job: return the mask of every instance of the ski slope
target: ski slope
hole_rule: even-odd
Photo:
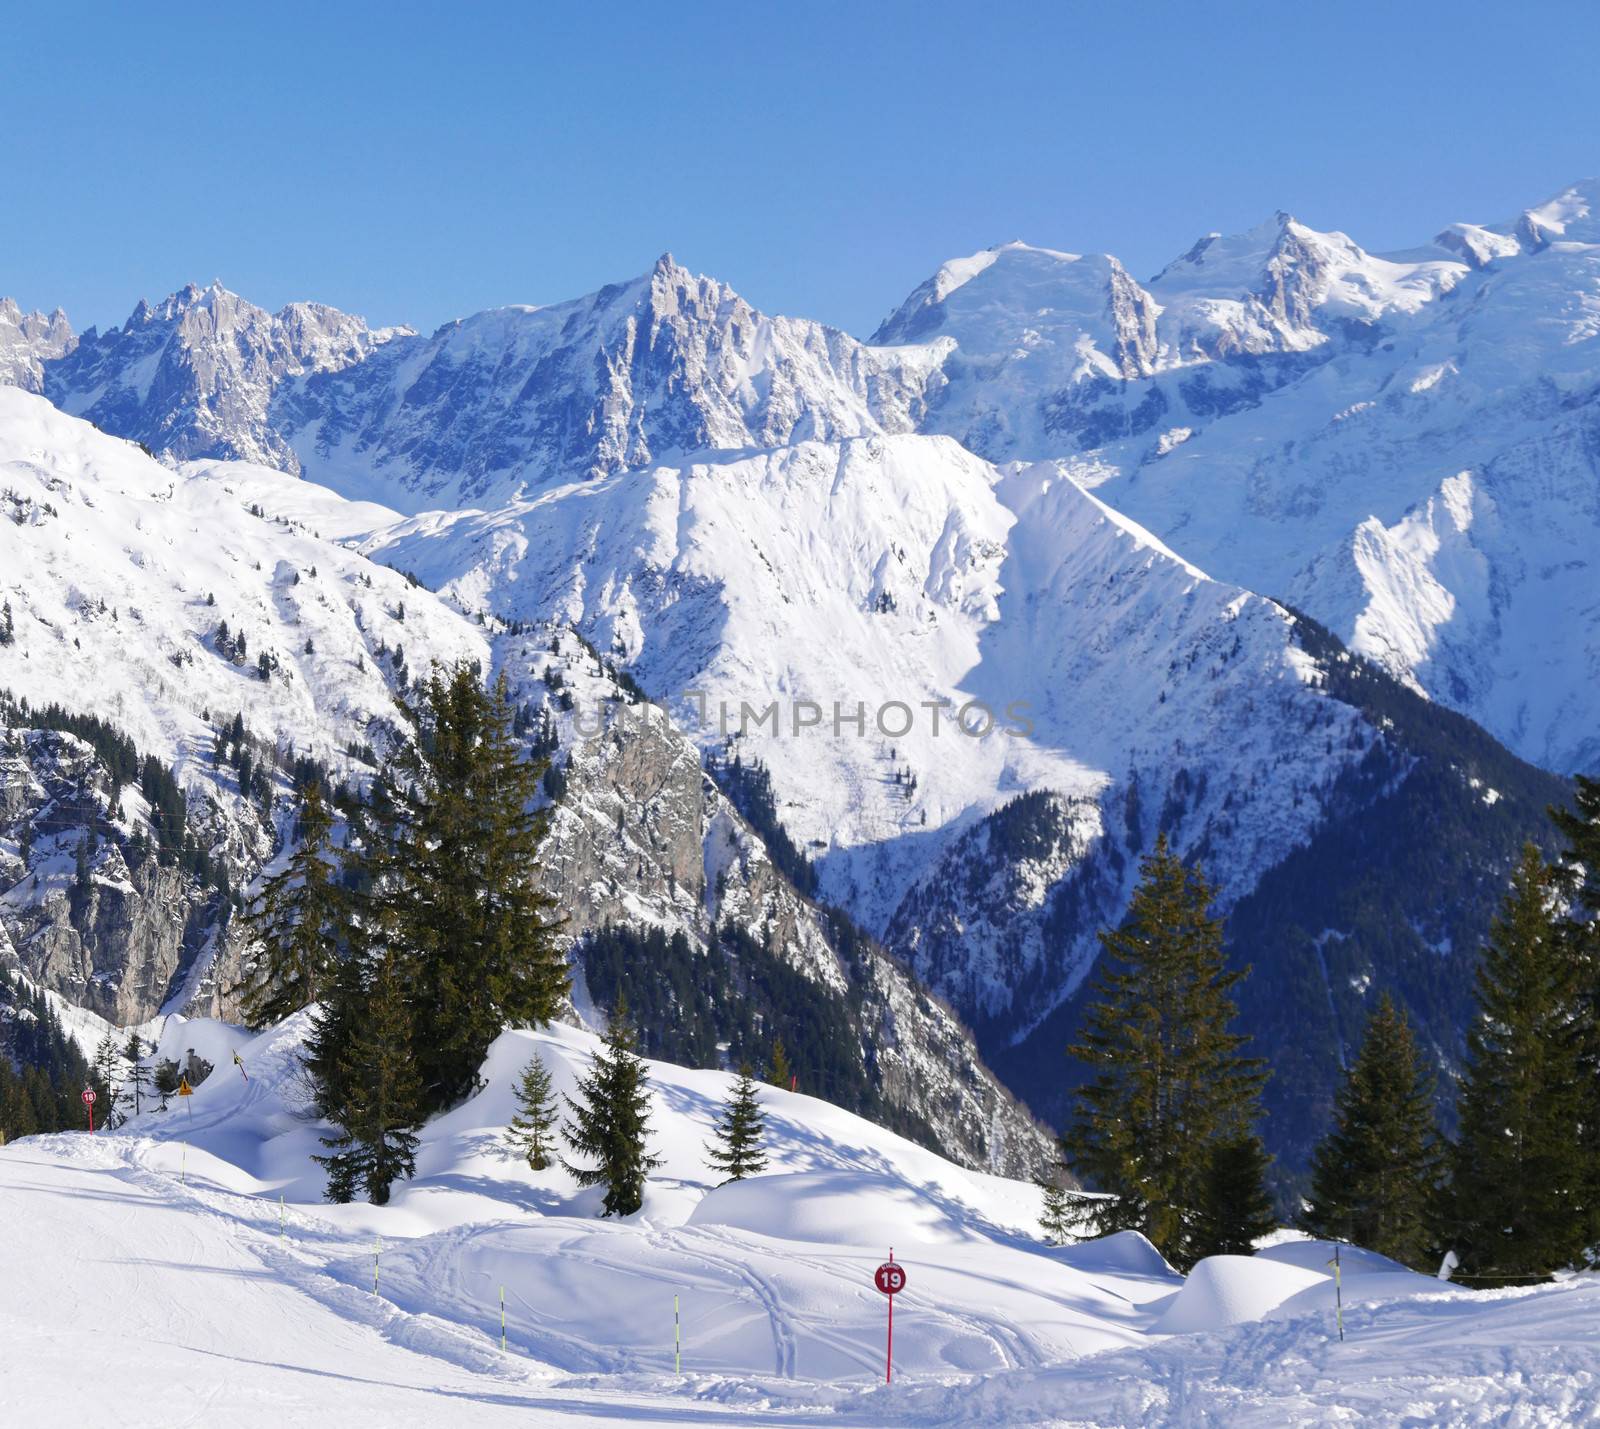
[[[195,1046],[218,1065],[187,1105],[144,1115],[116,1133],[32,1138],[0,1150],[0,1204],[11,1227],[0,1316],[0,1423],[82,1425],[352,1426],[607,1423],[1069,1424],[1574,1423],[1591,1414],[1600,1380],[1600,1279],[1484,1295],[1446,1286],[1363,1251],[1345,1252],[1346,1342],[1335,1336],[1326,1246],[1292,1240],[1250,1257],[1215,1257],[1183,1281],[1135,1234],[1051,1251],[1032,1238],[1038,1190],[963,1169],[838,1109],[801,1095],[764,1090],[772,1162],[765,1177],[711,1189],[701,1152],[728,1075],[650,1063],[660,1168],[641,1214],[622,1222],[596,1219],[597,1191],[579,1191],[564,1170],[532,1174],[500,1144],[516,1074],[537,1049],[564,1090],[584,1071],[595,1040],[577,1029],[506,1033],[490,1051],[482,1093],[426,1128],[417,1175],[387,1207],[322,1205],[297,1065],[302,1018],[255,1039],[216,1024],[168,1021],[162,1052]],[[869,1281],[891,1241],[909,1280],[896,1305],[895,1383],[881,1383],[885,1306]],[[681,1308],[682,1373],[674,1373],[673,1297]],[[500,1288],[505,1288],[506,1349],[499,1347]]]

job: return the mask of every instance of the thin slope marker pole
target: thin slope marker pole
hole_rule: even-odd
[[[674,1298],[674,1334],[675,1356],[675,1374],[681,1374],[681,1333],[679,1303],[679,1295],[675,1293]]]
[[[886,1356],[886,1384],[892,1382],[892,1351],[894,1294],[889,1294],[888,1299],[888,1326]],[[891,1246],[889,1254],[889,1263],[893,1264],[893,1252]]]
[[[1336,1316],[1340,1342],[1345,1341],[1342,1318],[1342,1289],[1340,1251],[1340,1246],[1336,1242],[1334,1258],[1328,1263],[1332,1265],[1335,1270],[1336,1300]]]
[[[503,1355],[507,1349],[506,1332],[505,1289],[501,1285],[500,1290],[501,1347]]]
[[[379,1258],[381,1251],[381,1235],[375,1235],[373,1289],[372,1293],[376,1298],[378,1294],[379,1272]]]

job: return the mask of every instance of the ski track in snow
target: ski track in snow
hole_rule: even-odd
[[[35,1137],[0,1151],[0,1206],[14,1226],[0,1306],[0,1422],[101,1426],[480,1425],[523,1423],[993,1425],[1569,1424],[1593,1420],[1600,1384],[1600,1276],[1527,1290],[1472,1293],[1414,1275],[1363,1251],[1346,1256],[1346,1342],[1335,1338],[1323,1247],[1292,1241],[1181,1281],[1135,1236],[1048,1250],[1028,1236],[1036,1188],[965,1171],[823,1102],[766,1090],[774,1174],[717,1191],[694,1171],[724,1075],[649,1064],[658,1093],[689,1083],[696,1095],[657,1096],[657,1146],[668,1158],[639,1218],[602,1222],[563,1172],[531,1173],[488,1142],[505,1122],[515,1075],[535,1045],[562,1086],[581,1072],[595,1039],[574,1029],[506,1034],[491,1052],[482,1093],[424,1130],[425,1171],[386,1207],[319,1205],[304,1163],[319,1128],[295,1114],[295,1022],[252,1041],[232,1035],[252,1074],[246,1084],[225,1061],[196,1093],[197,1112],[150,1113],[114,1135]],[[896,1381],[881,1385],[885,1305],[868,1278],[888,1247],[861,1243],[892,1232],[911,1281],[896,1305]],[[685,1373],[673,1374],[672,1296],[683,1303]],[[191,1022],[180,1035],[220,1057],[227,1039]],[[498,1290],[506,1287],[508,1353],[499,1351]],[[1173,1316],[1200,1323],[1198,1333],[1161,1334]],[[97,1373],[78,1372],[85,1344],[92,1344]],[[375,1237],[381,1236],[378,1295],[371,1284]]]

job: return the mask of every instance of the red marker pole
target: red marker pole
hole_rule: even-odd
[[[94,1134],[94,1114],[93,1110],[96,1099],[96,1095],[92,1087],[86,1086],[81,1094],[81,1099],[86,1108],[88,1117],[88,1128],[89,1134]]]
[[[892,1351],[893,1329],[893,1312],[894,1296],[891,1292],[888,1297],[888,1311],[886,1357],[886,1384],[892,1382]],[[889,1256],[889,1264],[893,1263],[892,1247]]]
[[[904,1267],[894,1262],[891,1248],[888,1261],[877,1268],[874,1277],[875,1287],[888,1297],[888,1332],[886,1356],[886,1384],[892,1380],[893,1297],[906,1286],[906,1277]]]

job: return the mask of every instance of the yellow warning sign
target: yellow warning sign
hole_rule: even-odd
[[[180,1079],[180,1085],[177,1094],[182,1097],[193,1096],[193,1089],[185,1077]]]

